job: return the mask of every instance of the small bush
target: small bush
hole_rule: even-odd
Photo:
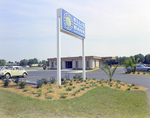
[[[42,92],[42,88],[38,88],[38,92]]]
[[[83,90],[84,90],[84,86],[83,88],[80,89]]]
[[[96,78],[93,78],[93,80],[96,80]]]
[[[27,83],[26,82],[26,81],[21,80],[20,85],[19,83],[20,88],[24,88]]]
[[[41,96],[43,94],[40,92],[35,93],[39,96]]]
[[[69,83],[71,87],[73,84],[72,82]]]
[[[48,93],[50,93],[54,92],[54,91],[50,89],[49,91],[48,89]]]
[[[89,84],[87,81],[86,84]]]
[[[59,86],[60,89],[63,87]]]
[[[128,90],[130,90],[130,88],[125,89]]]
[[[74,85],[73,88],[76,88]]]
[[[72,90],[72,87],[69,87],[65,90],[70,91]]]
[[[102,82],[104,79],[101,79]]]
[[[52,84],[56,82],[55,77],[51,77],[50,80],[51,85]]]
[[[23,92],[30,91],[27,89],[23,89]]]
[[[32,94],[36,94],[36,92],[32,91],[31,92]]]
[[[68,83],[66,81],[62,81],[61,84],[63,85]]]
[[[66,83],[64,86],[65,87],[67,87]]]
[[[82,79],[84,78],[79,78],[80,81],[84,80]]]
[[[67,95],[68,93],[69,92],[63,91],[62,90],[62,94]]]
[[[90,79],[92,78],[88,78],[88,81],[92,80]]]
[[[135,86],[135,84],[130,85],[133,86]]]
[[[9,85],[10,81],[9,79],[3,79],[4,85],[6,87]]]
[[[66,98],[67,96],[63,94],[62,94],[60,98]]]
[[[48,82],[47,78],[42,78],[43,83],[45,84],[49,83]]]
[[[42,87],[43,83],[43,80],[39,79],[37,81],[37,88],[38,88]]]
[[[122,82],[120,80],[116,80],[117,84],[118,83]]]
[[[72,95],[74,96],[78,93],[76,92],[72,93]]]
[[[13,77],[13,82],[17,84],[19,83],[20,78],[19,77],[15,77],[14,79]]]
[[[46,99],[52,99],[53,97],[54,96],[50,96],[46,97]]]
[[[80,92],[80,89],[76,91],[76,92]]]

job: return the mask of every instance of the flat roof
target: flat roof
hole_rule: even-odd
[[[105,57],[91,56],[85,56],[86,59],[98,59],[102,60],[113,59],[117,59],[114,57]],[[62,57],[60,58],[65,60],[66,59],[82,59],[82,56],[77,56],[79,57]],[[49,58],[46,60],[57,60],[57,58]]]

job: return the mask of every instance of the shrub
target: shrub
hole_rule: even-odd
[[[125,89],[128,90],[130,90],[130,88]]]
[[[117,84],[118,83],[122,82],[120,80],[116,80]]]
[[[89,84],[87,81],[86,84]]]
[[[83,81],[83,78],[79,78],[80,81]]]
[[[66,83],[64,86],[65,87],[67,87]]]
[[[46,99],[52,99],[53,97],[54,96],[50,96],[46,97]]]
[[[72,82],[69,83],[71,87],[73,84]]]
[[[66,80],[70,80],[70,75],[71,74],[67,73],[65,75]]]
[[[73,88],[76,88],[74,85]]]
[[[130,85],[133,86],[135,86],[135,84]]]
[[[47,78],[42,78],[43,83],[45,84],[49,83],[48,82]]]
[[[104,79],[101,79],[102,82]]]
[[[77,92],[75,92],[71,94],[73,95],[74,96],[75,96]]]
[[[59,86],[60,89],[63,87]]]
[[[80,92],[80,89],[76,91],[76,92]]]
[[[63,94],[62,93],[61,98],[66,98],[67,96]]]
[[[50,84],[47,88],[47,90],[50,89],[52,89],[52,86]]]
[[[52,90],[48,90],[48,93],[52,93],[54,91]]]
[[[42,92],[42,88],[38,88],[38,92]]]
[[[23,89],[24,92],[29,91],[28,89]]]
[[[87,80],[90,81],[92,79],[90,78]]]
[[[68,93],[69,92],[63,91],[62,90],[62,94],[67,95]]]
[[[93,78],[93,80],[96,80],[96,78]]]
[[[69,87],[65,90],[70,91],[72,90],[72,87]]]
[[[64,85],[62,84],[67,84],[67,81],[62,81],[61,84]]]
[[[83,88],[80,89],[83,90],[84,90],[84,86]]]
[[[31,90],[32,94],[36,94],[36,92],[32,91]]]
[[[52,84],[56,82],[55,77],[51,77],[50,80],[51,85]]]
[[[86,80],[83,81],[86,82]]]
[[[20,78],[19,77],[15,77],[14,79],[13,77],[13,82],[17,84],[19,83]]]
[[[21,79],[20,85],[19,83],[20,88],[24,88],[27,83],[25,82],[27,81],[22,81]]]
[[[74,74],[76,75],[72,78],[77,79],[81,78],[82,74]]]
[[[44,82],[40,79],[38,80],[37,81],[37,88],[38,88],[42,87],[43,83]]]
[[[10,81],[9,79],[3,79],[4,85],[6,87],[9,85]]]
[[[84,84],[79,85],[82,86],[84,86]]]
[[[39,96],[41,96],[43,94],[40,92],[35,93]]]

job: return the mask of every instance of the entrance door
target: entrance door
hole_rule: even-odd
[[[66,61],[66,68],[72,68],[72,61]]]

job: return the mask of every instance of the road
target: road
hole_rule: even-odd
[[[123,74],[123,67],[118,67],[113,77],[113,80],[121,80],[123,82],[138,84],[138,85],[148,88],[147,93],[148,93],[149,103],[150,105],[150,76],[148,75],[135,75]],[[55,70],[42,70],[38,71],[28,71],[29,74],[27,78],[26,79],[26,80],[31,81],[36,81],[38,79],[45,78],[56,77],[57,75],[57,71]],[[86,72],[86,77],[88,78],[105,79],[105,80],[109,79],[107,75],[101,70],[95,70],[97,71]],[[72,77],[77,73],[82,73],[82,71],[66,70],[62,70],[61,75],[63,78],[67,72],[68,73],[69,73],[70,78],[74,78]]]

